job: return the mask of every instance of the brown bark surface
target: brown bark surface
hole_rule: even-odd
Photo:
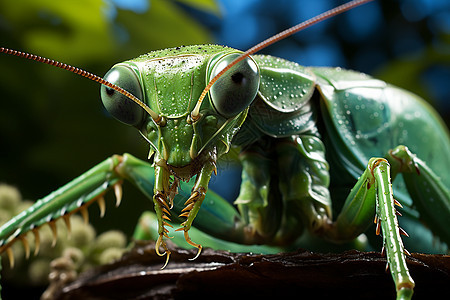
[[[194,261],[188,260],[196,255],[196,249],[190,251],[179,249],[174,249],[166,269],[160,270],[166,258],[155,255],[154,244],[138,244],[119,261],[82,274],[75,282],[54,291],[55,299],[179,299],[188,297],[205,298],[248,298],[276,296],[277,300],[284,296],[312,296],[316,299],[332,297],[340,297],[364,299],[395,299],[395,289],[390,273],[385,271],[386,259],[380,253],[352,251],[336,254],[323,254],[300,250],[296,252],[271,255],[240,254],[204,249],[201,255]],[[438,297],[448,297],[450,293],[450,255],[429,255],[413,253],[408,259],[408,265],[416,284],[414,299]]]

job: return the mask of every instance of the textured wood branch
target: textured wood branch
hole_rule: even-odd
[[[119,261],[99,268],[83,274],[75,281],[54,292],[55,299],[173,299],[191,297],[229,298],[258,297],[279,296],[312,295],[316,298],[331,297],[353,297],[361,299],[395,299],[395,288],[390,274],[385,270],[386,260],[380,253],[352,251],[336,254],[321,254],[300,250],[296,252],[270,255],[237,254],[207,249],[194,262],[188,259],[195,256],[196,249],[191,251],[176,249],[172,254],[170,262],[164,270],[160,269],[165,259],[157,256],[154,250],[154,244],[139,244]],[[415,298],[450,295],[450,255],[428,255],[415,253],[407,259],[411,273],[416,283]]]

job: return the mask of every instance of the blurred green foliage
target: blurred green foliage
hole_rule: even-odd
[[[23,59],[0,54],[0,104],[0,181],[17,186],[27,199],[39,199],[111,155],[129,152],[142,158],[147,158],[148,146],[135,129],[121,124],[109,116],[104,110],[99,97],[100,85],[66,71]],[[61,1],[45,0],[0,1],[0,45],[61,61],[84,69],[101,76],[114,64],[153,50],[187,44],[196,44],[212,42],[208,30],[184,12],[175,1],[152,0],[147,11],[141,13],[120,9],[110,2],[101,0],[65,0]],[[131,231],[140,213],[136,206],[151,210],[152,204],[131,186],[125,186],[124,206],[129,206],[133,212],[128,230]],[[183,5],[190,5],[214,14],[218,11],[213,0],[183,0]],[[106,220],[99,223],[106,228],[118,228],[116,218],[123,217],[123,210],[109,209]],[[99,215],[93,208],[90,214]]]
[[[415,53],[396,59],[389,61],[376,70],[375,76],[380,79],[408,90],[422,97],[429,102],[436,108],[442,107],[444,109],[438,111],[446,124],[450,127],[450,112],[444,108],[449,107],[448,103],[436,103],[436,84],[445,84],[445,79],[441,79],[431,84],[423,75],[437,67],[449,69],[450,63],[450,38],[450,34],[442,37],[442,42],[448,51],[439,51],[438,47],[432,44],[427,45],[421,52]],[[448,99],[443,100],[448,102]]]

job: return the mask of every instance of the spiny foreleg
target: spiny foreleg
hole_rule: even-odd
[[[399,214],[395,207],[401,205],[398,201],[394,199],[391,182],[390,165],[388,161],[384,158],[373,158],[369,160],[367,168],[357,182],[347,198],[343,207],[335,222],[331,224],[324,233],[324,236],[332,240],[339,241],[349,240],[355,238],[366,230],[369,226],[373,219],[376,224],[376,234],[383,236],[383,248],[387,257],[387,267],[389,267],[397,290],[397,299],[410,299],[413,293],[414,281],[410,275],[407,265],[405,255],[409,255],[403,244],[401,236],[407,235],[405,231],[399,227],[397,217]]]
[[[387,262],[390,268],[392,276],[396,285],[397,293],[397,298],[402,299],[408,299],[412,296],[414,285],[414,281],[410,275],[407,265],[405,255],[411,255],[405,248],[402,241],[401,235],[409,236],[399,227],[397,217],[398,213],[394,206],[399,204],[393,197],[392,186],[390,182],[390,166],[387,160],[383,159],[374,159],[369,162],[369,167],[372,177],[369,181],[376,181],[376,187],[377,213],[375,219],[377,223],[377,228],[381,227],[383,239],[383,246],[386,250]],[[377,229],[377,234],[380,234],[380,229]]]
[[[116,170],[123,160],[122,156],[113,156],[49,195],[39,200],[33,205],[3,225],[0,229],[0,253],[6,252],[9,258],[12,267],[14,264],[14,258],[11,246],[17,241],[21,241],[24,247],[26,256],[30,257],[30,246],[27,237],[27,232],[32,232],[34,236],[35,246],[35,254],[39,253],[40,245],[40,237],[39,230],[43,225],[47,224],[51,230],[53,237],[53,247],[56,243],[57,237],[57,231],[56,220],[63,219],[69,231],[71,230],[70,216],[79,212],[88,224],[88,217],[87,208],[96,201],[98,204],[101,216],[105,215],[105,201],[103,197],[107,191],[113,189],[116,196],[116,206],[119,206],[122,196],[122,190],[121,186],[123,178]]]
[[[168,234],[169,230],[165,227],[173,227],[167,221],[171,222],[171,211],[175,194],[173,191],[178,184],[177,179],[170,185],[170,174],[164,164],[156,162],[154,167],[155,169],[155,181],[153,201],[158,222],[158,238],[155,247],[156,253],[161,256],[166,255],[166,261],[162,269],[167,265],[171,253],[166,244],[165,238],[171,238]],[[186,242],[199,250],[194,260],[201,253],[202,245],[193,242],[189,236],[189,231],[205,197],[209,181],[212,173],[216,168],[215,161],[207,161],[202,168],[200,172],[197,176],[196,181],[189,198],[185,201],[184,206],[179,217],[187,219],[181,223],[181,227],[176,231],[183,231]],[[159,250],[160,246],[165,250],[162,254]]]

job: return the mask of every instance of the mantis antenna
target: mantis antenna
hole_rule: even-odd
[[[363,4],[373,1],[374,0],[354,0],[336,7],[321,14],[283,31],[265,40],[251,48],[238,57],[223,69],[214,77],[210,81],[204,89],[197,102],[196,105],[191,113],[191,120],[194,122],[200,118],[200,109],[203,99],[216,81],[233,66],[244,59],[244,58],[261,50],[272,44],[281,40],[310,26],[334,16],[356,7]]]
[[[146,111],[152,118],[155,122],[159,122],[161,118],[157,113],[152,110],[143,102],[132,94],[120,87],[96,75],[81,69],[74,67],[70,65],[36,55],[14,50],[8,49],[9,48],[0,47],[0,53],[4,53],[40,62],[63,69],[74,73],[87,78],[94,81],[106,86],[120,93],[133,101]]]

